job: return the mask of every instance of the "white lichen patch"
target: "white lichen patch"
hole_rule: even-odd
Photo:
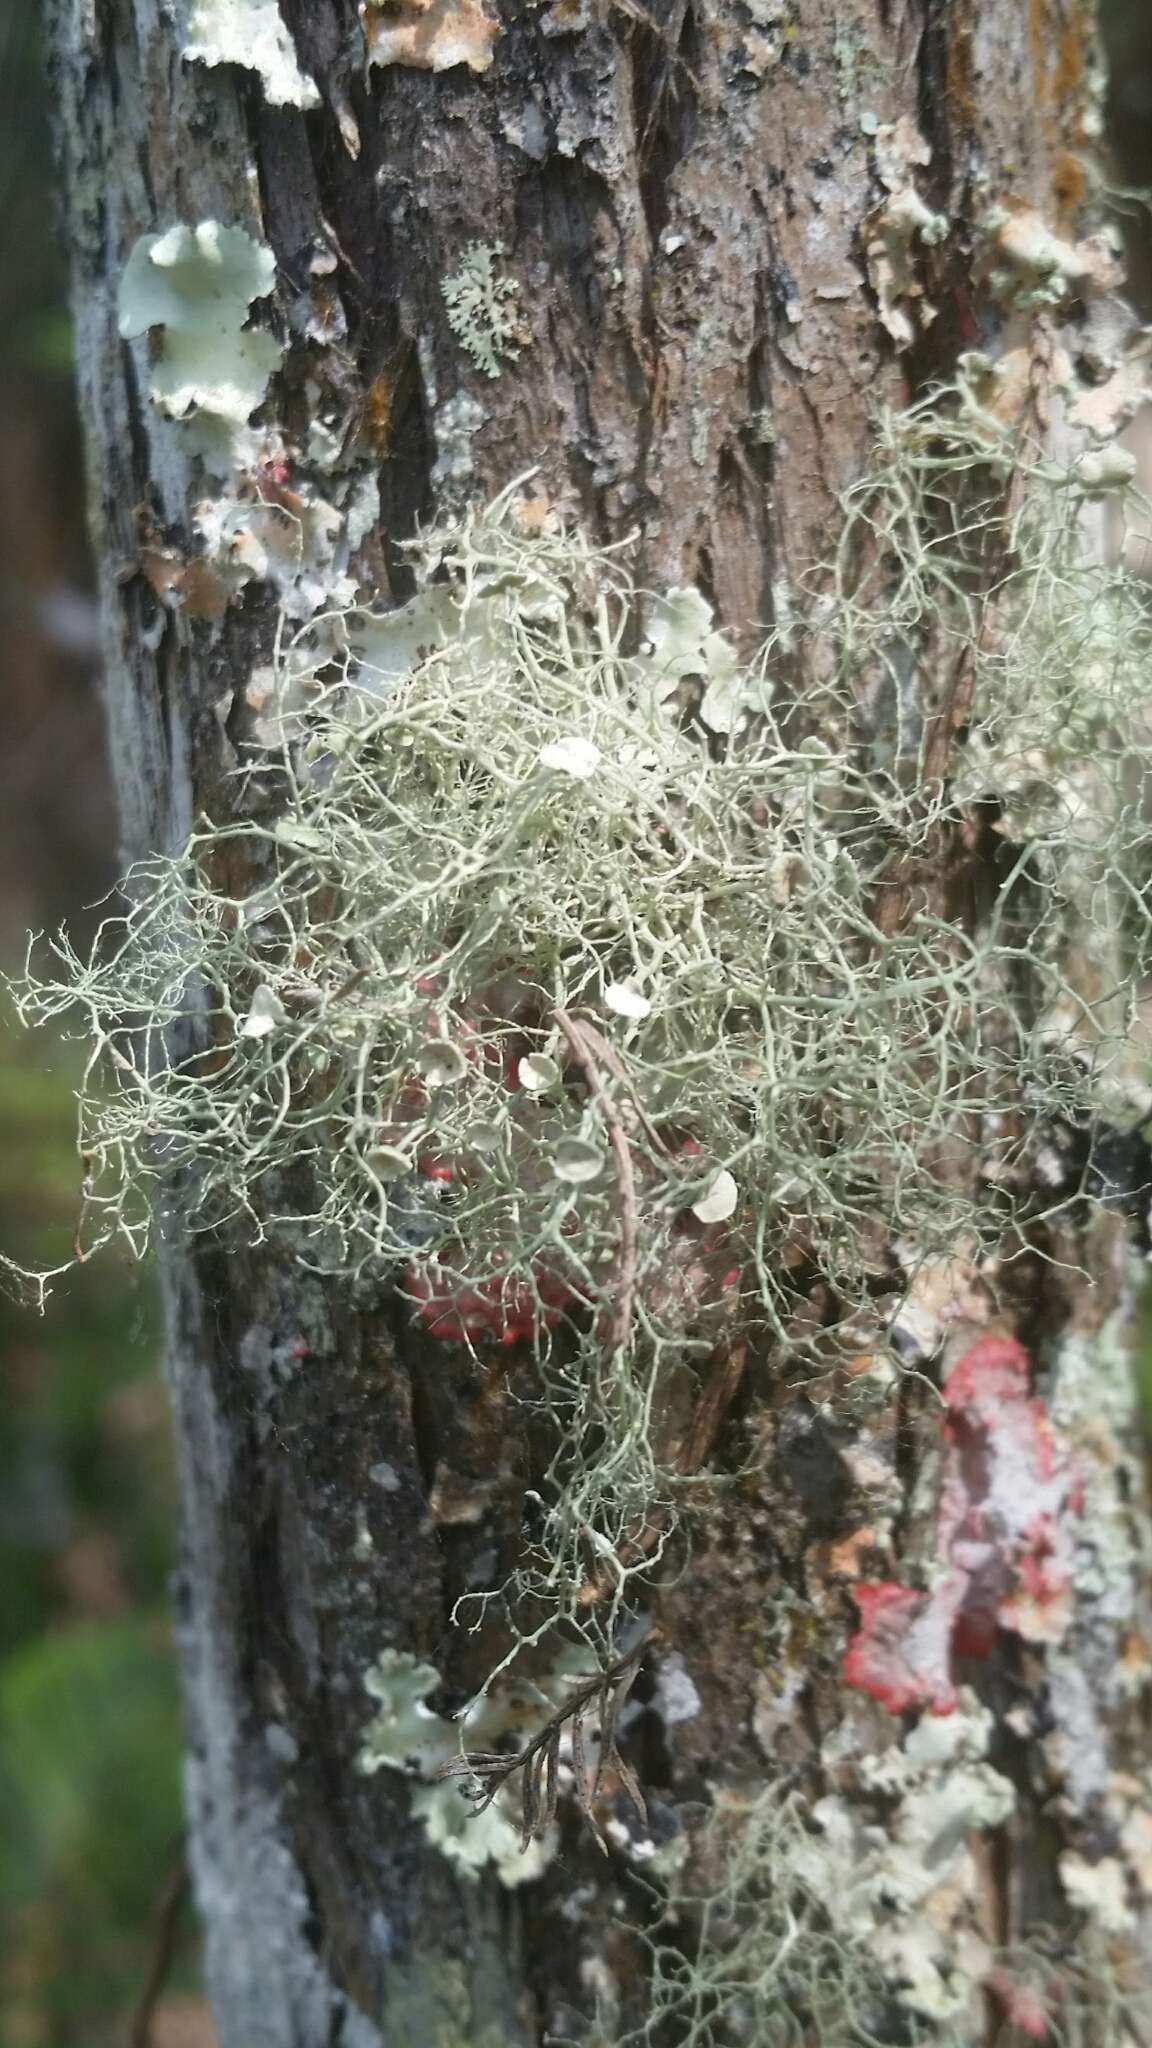
[[[1071,297],[1113,291],[1122,281],[1123,273],[1110,237],[1095,236],[1073,243],[1053,232],[1036,209],[1025,204],[991,208],[984,224],[995,254],[989,282],[993,291],[1026,310],[1058,306]]]
[[[1049,1730],[1043,1743],[1066,1810],[1080,1818],[1095,1819],[1103,1808],[1123,1845],[1137,1847],[1138,1828],[1125,1835],[1133,1796],[1112,1778],[1106,1730],[1112,1720],[1144,1710],[1152,1689],[1152,1655],[1148,1643],[1146,1592],[1151,1559],[1140,1506],[1144,1481],[1142,1444],[1132,1359],[1132,1301],[1141,1277],[1136,1269],[1119,1275],[1125,1299],[1097,1331],[1072,1330],[1055,1347],[1050,1414],[1075,1447],[1082,1502],[1075,1526],[1070,1575],[1077,1597],[1075,1620],[1068,1638],[1048,1656]]]
[[[462,391],[432,408],[432,424],[437,453],[430,478],[440,501],[449,501],[460,493],[475,471],[475,459],[472,445],[474,437],[487,420],[487,412],[468,392]]]
[[[451,330],[478,368],[491,379],[499,377],[504,361],[515,359],[531,337],[519,300],[518,283],[514,276],[499,274],[499,260],[503,254],[503,243],[474,243],[465,252],[458,269],[441,281]]]
[[[662,1719],[667,1727],[693,1719],[700,1713],[702,1704],[699,1692],[687,1669],[684,1657],[678,1652],[672,1651],[662,1658],[657,1667],[650,1706]]]
[[[869,278],[877,297],[880,319],[899,348],[908,348],[935,316],[935,309],[927,297],[917,270],[917,253],[940,243],[948,233],[948,218],[933,211],[919,194],[914,181],[915,170],[931,163],[931,149],[915,124],[905,116],[874,131],[873,150],[876,173],[888,196],[868,221],[866,250]]]
[[[714,627],[712,606],[694,586],[680,586],[647,601],[642,616],[643,645],[649,666],[650,686],[656,701],[667,704],[685,683],[699,683],[703,689],[698,713],[710,730],[726,735],[739,730],[767,701],[766,680],[756,668],[741,664],[728,638]]]
[[[149,392],[156,407],[174,419],[193,421],[198,449],[214,464],[230,470],[243,443],[243,429],[266,395],[270,378],[282,360],[282,346],[269,334],[244,328],[252,304],[273,290],[276,266],[271,250],[242,231],[207,219],[192,227],[180,223],[160,235],[146,234],[135,243],[126,264],[119,295],[119,331],[125,339],[156,336],[148,371]]]
[[[253,581],[265,581],[274,587],[284,620],[307,621],[322,609],[339,609],[353,605],[357,585],[347,572],[349,545],[345,515],[306,481],[292,488],[260,484],[258,475],[245,477],[241,492],[199,502],[193,510],[193,527],[202,545],[203,557],[232,595]]]
[[[1129,1896],[1125,1868],[1118,1859],[1106,1856],[1094,1862],[1069,1851],[1060,1857],[1060,1873],[1064,1888],[1071,1902],[1110,1935],[1123,1935],[1135,1927],[1135,1917]]]
[[[663,2038],[691,2038],[699,2048],[719,2048],[731,2038],[720,2019],[740,2014],[739,2038],[762,2048],[785,2048],[798,2038],[792,2023],[802,2013],[805,2039],[835,2048],[901,2038],[955,2047],[982,2037],[986,1984],[999,1958],[983,1927],[985,1901],[979,1842],[1012,1816],[1014,1789],[986,1760],[992,1717],[968,1694],[948,1722],[922,1721],[905,1739],[875,1756],[847,1722],[825,1746],[826,1770],[840,1789],[812,1804],[775,1786],[752,1798],[719,1792],[711,1819],[669,1874],[668,1940],[654,1942],[650,2018],[621,2048]]]
[[[844,1939],[865,1944],[903,2005],[926,2019],[948,2019],[980,2009],[982,1981],[993,1966],[994,1952],[982,1930],[982,1875],[974,1850],[980,1835],[1003,1825],[1016,1805],[1013,1786],[985,1760],[993,1728],[992,1716],[967,1693],[950,1717],[923,1717],[902,1741],[877,1754],[862,1753],[853,1763],[850,1742],[834,1738],[825,1760],[842,1784],[855,1778],[851,1796],[829,1795],[812,1809],[822,1836],[804,1838],[793,1854],[805,1881],[826,1900],[829,1914]],[[869,1799],[881,1802],[870,1812]]]
[[[193,0],[188,20],[184,59],[210,66],[233,64],[258,73],[267,99],[275,105],[309,108],[320,104],[320,95],[314,82],[300,68],[290,34],[281,15],[278,0]]]
[[[361,0],[360,14],[369,62],[382,66],[397,64],[440,72],[462,64],[479,73],[488,70],[493,62],[492,46],[500,27],[485,11],[479,0],[400,0],[386,7],[377,0]]]

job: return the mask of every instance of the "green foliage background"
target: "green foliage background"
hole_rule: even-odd
[[[174,1488],[151,1279],[115,1259],[81,1271],[41,1318],[0,1294],[0,2048],[119,2048],[149,1967],[156,1904],[180,1847],[179,1712],[167,1594],[173,1551]],[[0,381],[12,412],[0,452],[0,495],[20,512],[0,534],[0,652],[4,707],[3,856],[0,860],[0,946],[10,967],[22,925],[67,917],[84,928],[86,895],[97,893],[114,857],[106,772],[97,747],[91,658],[37,622],[60,594],[86,606],[82,482],[69,400],[70,338],[64,298],[66,243],[57,229],[46,94],[38,45],[38,0],[7,0],[0,12]],[[35,1265],[65,1253],[75,1226],[79,1180],[71,1056],[43,1037],[34,1043],[0,1010],[0,1243]],[[193,1982],[194,1931],[186,1924],[174,1985]],[[156,2048],[178,2037],[159,2026]]]
[[[180,1848],[179,1715],[167,1604],[173,1488],[151,1286],[139,1270],[113,1260],[82,1270],[39,1319],[9,1299],[0,1301],[4,1394],[0,1441],[0,1930],[0,2048],[99,2048],[119,2041],[145,1975],[156,1902]],[[60,1256],[73,1228],[79,1169],[74,1147],[73,1075],[63,1054],[24,1040],[7,1019],[0,1042],[0,1239],[34,1261]]]

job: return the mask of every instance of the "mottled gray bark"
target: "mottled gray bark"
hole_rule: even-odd
[[[382,598],[407,591],[399,542],[443,499],[491,492],[538,464],[541,490],[606,541],[638,528],[641,581],[696,583],[748,645],[785,612],[835,524],[837,495],[866,465],[876,400],[900,404],[969,347],[1105,349],[1079,307],[1067,327],[998,312],[987,292],[984,227],[993,201],[1033,208],[1057,234],[1077,228],[1092,97],[1089,9],[1072,0],[810,0],[790,11],[764,0],[502,2],[490,69],[367,66],[352,0],[283,0],[301,72],[318,86],[317,106],[271,105],[258,71],[184,61],[185,29],[166,0],[53,0],[51,63],[67,177],[78,365],[103,599],[108,725],[129,854],[178,842],[200,805],[221,809],[249,717],[244,683],[273,644],[275,595],[258,582],[225,609],[165,601],[158,557],[192,555],[191,506],[215,488],[140,388],[146,349],[118,338],[117,285],[137,236],[207,219],[245,228],[276,253],[273,320],[287,347],[268,410],[299,449],[323,413],[359,477],[378,477],[380,517],[356,557],[362,590]],[[447,1618],[486,1545],[510,1559],[535,1450],[520,1438],[514,1371],[476,1393],[472,1366],[451,1347],[417,1340],[401,1316],[300,1273],[286,1253],[227,1244],[166,1254],[170,1378],[180,1457],[184,1543],[178,1610],[188,1712],[190,1836],[212,1997],[224,2048],[494,2048],[578,2032],[598,1990],[643,2015],[640,1953],[620,1927],[644,1906],[626,1862],[603,1857],[573,1817],[560,1860],[523,1890],[458,1876],[410,1819],[402,1778],[356,1774],[366,1668],[386,1643],[435,1661],[456,1700],[482,1679],[497,1642],[450,1632]],[[682,1811],[719,1788],[746,1794],[781,1764],[802,1770],[842,1724],[883,1749],[896,1724],[844,1688],[838,1660],[852,1623],[847,1553],[882,1499],[899,1501],[889,1574],[924,1540],[912,1490],[938,1432],[938,1410],[915,1382],[896,1382],[852,1440],[762,1362],[749,1378],[739,1439],[715,1453],[733,1469],[759,1444],[754,1473],[698,1512],[687,1567],[653,1595],[659,1643],[682,1658],[701,1705],[691,1719],[637,1724],[634,1760],[659,1808]],[[964,1915],[997,1948],[1064,1913],[1058,1855],[1119,1856],[1112,1781],[1149,1763],[1140,1684],[1117,1679],[1142,1656],[1138,1454],[1120,1339],[1105,1347],[1108,1399],[1098,1398],[1112,1552],[1052,1668],[1004,1650],[980,1683],[1021,1733],[1001,1721],[995,1761],[1017,1787],[1016,1814],[974,1840]],[[502,242],[531,337],[497,380],[472,365],[451,330],[441,286],[473,242]],[[1128,1296],[1123,1223],[1106,1216],[1076,1248],[1097,1284],[1056,1283],[1025,1261],[1011,1283],[1032,1334],[1094,1341]],[[439,1526],[428,1504],[438,1470],[500,1480],[484,1528]],[[904,239],[885,214],[901,179],[944,224],[939,239]],[[322,455],[302,458],[300,473],[336,494]],[[887,178],[872,138],[896,137]]]

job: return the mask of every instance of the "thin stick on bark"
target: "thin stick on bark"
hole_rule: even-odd
[[[177,1854],[160,1890],[155,1911],[153,1937],[148,1972],[130,2022],[127,2037],[127,2048],[151,2048],[153,2018],[171,1969],[177,1943],[181,1916],[189,1891],[189,1874],[185,1846],[182,1838]]]
[[[619,1710],[635,1677],[652,1631],[648,1632],[619,1660],[580,1685],[525,1747],[512,1755],[477,1752],[454,1758],[439,1767],[438,1778],[461,1777],[474,1782],[467,1794],[477,1815],[488,1809],[503,1786],[517,1773],[522,1773],[523,1802],[522,1847],[542,1834],[553,1820],[557,1806],[559,1745],[565,1728],[570,1732],[575,1798],[602,1847],[606,1847],[592,1810],[605,1770],[614,1771],[644,1821],[648,1814],[639,1782],[618,1752],[615,1729]],[[600,1743],[594,1772],[589,1773],[585,1736],[585,1715],[596,1705],[600,1711]]]
[[[687,1432],[676,1455],[675,1470],[685,1478],[700,1470],[715,1444],[732,1401],[741,1383],[747,1359],[747,1344],[741,1339],[726,1339],[714,1352],[711,1374],[695,1406]],[[605,1561],[577,1593],[577,1603],[585,1608],[596,1603],[618,1580],[619,1569],[642,1562],[654,1547],[667,1522],[667,1511],[657,1511],[649,1516],[639,1532],[619,1545],[615,1553],[616,1569]]]

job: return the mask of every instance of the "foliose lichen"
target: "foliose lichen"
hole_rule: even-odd
[[[146,378],[156,408],[176,419],[189,421],[196,446],[219,472],[228,474],[245,445],[246,424],[265,398],[270,377],[279,366],[284,350],[271,334],[245,328],[252,304],[272,291],[276,266],[272,251],[240,229],[204,219],[193,228],[180,223],[161,234],[144,234],[133,246],[120,282],[120,335],[129,340],[153,333],[158,337]]]
[[[519,301],[519,287],[514,276],[501,274],[498,267],[504,244],[476,242],[465,251],[458,269],[443,279],[441,287],[452,332],[480,370],[492,380],[500,376],[503,363],[518,357],[531,334]]]

